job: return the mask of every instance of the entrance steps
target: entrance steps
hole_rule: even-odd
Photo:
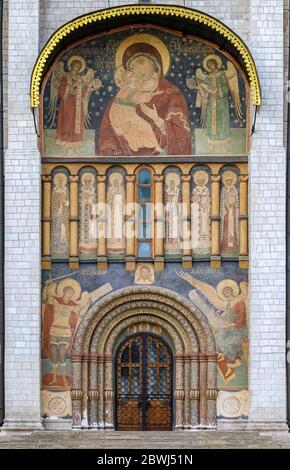
[[[100,431],[90,430],[72,431],[36,431],[29,435],[20,435],[0,433],[0,448],[67,448],[102,449],[174,449],[239,448],[290,448],[290,434],[286,432],[271,432],[245,431],[194,431],[190,432],[186,431],[174,432],[163,431],[158,432]]]

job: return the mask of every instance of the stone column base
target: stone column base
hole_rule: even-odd
[[[54,418],[50,418],[48,419],[44,419],[43,422],[43,426],[45,430],[53,431],[66,430],[72,430],[72,419]]]
[[[230,419],[219,419],[221,420],[217,420],[217,430],[220,431],[243,431],[247,430],[248,422],[247,420],[235,419],[236,420]]]
[[[41,420],[15,420],[5,419],[4,422],[3,426],[0,428],[0,432],[3,434],[13,433],[22,434],[30,434],[34,432],[35,431],[43,431],[43,425]]]

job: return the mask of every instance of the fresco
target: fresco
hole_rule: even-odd
[[[94,171],[90,169],[83,171],[80,177],[79,192],[79,212],[80,216],[79,223],[79,250],[81,258],[95,258],[96,256],[98,232],[97,231],[97,192],[96,175]]]
[[[41,127],[42,131],[42,155],[60,157],[104,156],[113,157],[213,155],[246,155],[249,125],[247,114],[247,92],[244,78],[234,63],[225,55],[207,43],[190,36],[182,37],[176,33],[151,26],[136,26],[92,38],[72,47],[60,56],[49,73],[43,91]]]
[[[69,226],[70,208],[69,191],[68,176],[66,171],[57,170],[53,177],[53,183],[51,199],[52,230],[51,236],[52,242],[52,255],[56,258],[67,258],[69,253]]]
[[[166,256],[175,255],[181,255],[181,250],[182,224],[180,202],[182,202],[181,191],[181,177],[180,172],[176,169],[166,169],[164,202],[165,208],[165,224],[166,230],[164,248]]]
[[[122,263],[111,263],[106,272],[97,269],[94,263],[83,264],[78,271],[71,271],[63,261],[52,266],[52,270],[43,270],[42,313],[42,408],[44,416],[67,416],[71,408],[69,392],[71,388],[71,347],[73,338],[80,322],[93,304],[113,291],[133,285],[153,285],[173,290],[192,302],[196,308],[202,311],[207,317],[215,337],[218,350],[218,368],[217,385],[220,390],[218,416],[236,418],[247,414],[248,367],[248,275],[246,270],[240,270],[236,262],[228,261],[219,270],[211,269],[207,263],[195,262],[193,268],[181,271],[179,262],[166,264],[164,271],[154,271],[152,263],[137,263],[136,271],[125,271]]]
[[[43,366],[42,383],[42,388],[48,390],[66,391],[70,389],[71,381],[71,363],[70,361],[72,341],[76,330],[79,323],[92,304],[101,297],[112,290],[111,285],[107,283],[90,292],[82,290],[80,283],[76,280],[69,276],[59,278],[49,279],[45,282],[42,292],[42,362]]]
[[[124,234],[124,210],[126,198],[125,191],[125,179],[124,170],[117,168],[113,168],[109,170],[107,187],[108,221],[107,227],[108,232],[107,245],[107,252],[110,257],[123,257],[125,254],[125,250],[126,242]]]
[[[223,170],[221,178],[222,183],[220,209],[221,217],[221,232],[220,236],[221,242],[221,254],[228,256],[236,256],[239,251],[239,200],[238,177],[237,173],[231,168]]]
[[[192,252],[193,256],[200,256],[209,255],[211,250],[211,203],[210,180],[208,169],[196,167],[193,172],[192,177],[191,206],[191,219],[193,222],[191,228],[191,234]]]

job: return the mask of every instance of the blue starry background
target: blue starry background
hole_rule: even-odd
[[[206,55],[213,53],[220,56],[225,70],[228,58],[210,46],[195,39],[185,38],[166,32],[148,28],[133,28],[128,31],[116,32],[111,38],[108,36],[91,40],[67,51],[60,59],[65,65],[65,70],[67,71],[67,60],[74,55],[81,55],[86,59],[87,67],[95,69],[95,78],[101,78],[102,86],[99,90],[92,93],[89,103],[90,123],[89,129],[96,130],[95,142],[98,142],[99,129],[104,111],[118,90],[114,80],[115,66],[115,52],[121,42],[130,35],[143,32],[155,35],[165,43],[169,49],[171,60],[169,69],[165,77],[182,91],[187,102],[191,129],[201,128],[200,119],[200,108],[195,107],[197,91],[189,89],[186,84],[186,79],[194,77],[198,68],[202,68],[202,62]],[[230,128],[245,128],[247,124],[246,119],[246,94],[245,81],[241,74],[237,69],[243,118],[241,124],[235,116],[233,100],[230,95]],[[57,123],[57,117],[53,123],[49,121],[48,116],[51,80],[51,75],[46,82],[43,98],[43,115],[44,129],[56,129]]]

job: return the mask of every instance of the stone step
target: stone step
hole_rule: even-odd
[[[86,431],[53,431],[35,432],[29,435],[25,435],[0,434],[0,448],[60,448],[123,449],[174,449],[219,448],[290,448],[290,435],[286,433],[261,433],[254,431],[226,432],[217,431],[167,432],[139,432]]]

